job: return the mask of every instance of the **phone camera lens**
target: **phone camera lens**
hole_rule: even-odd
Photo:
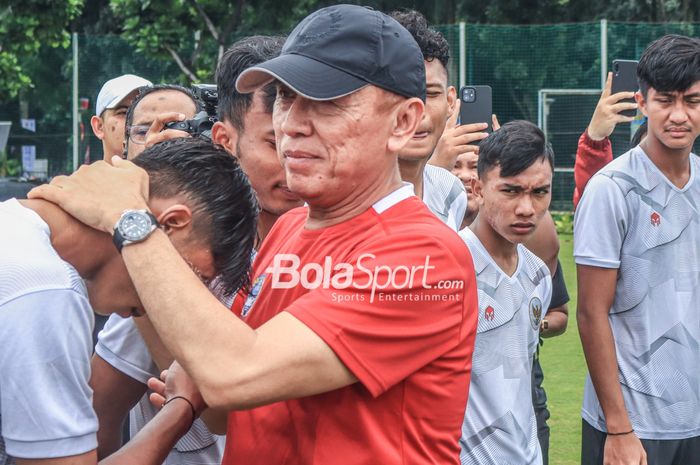
[[[475,101],[475,89],[473,88],[465,88],[463,91],[462,100],[466,103],[471,103]]]

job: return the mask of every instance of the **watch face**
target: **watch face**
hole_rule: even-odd
[[[142,239],[148,235],[152,228],[152,221],[145,213],[137,211],[129,212],[124,215],[119,223],[119,230],[124,239],[131,241],[137,241]]]

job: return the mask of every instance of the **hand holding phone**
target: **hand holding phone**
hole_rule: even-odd
[[[623,60],[617,59],[613,61],[613,72],[612,87],[611,91],[613,95],[622,92],[636,92],[639,87],[637,77],[637,68],[638,62],[634,60]],[[636,110],[628,109],[620,112],[620,114],[630,117],[634,117],[636,114]],[[620,102],[629,103],[635,103],[634,98],[621,99]]]
[[[476,123],[486,123],[488,127],[484,130],[489,133],[493,132],[492,119],[492,90],[490,86],[464,86],[459,90],[460,108],[460,125]]]

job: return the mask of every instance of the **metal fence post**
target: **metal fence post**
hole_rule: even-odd
[[[73,127],[72,136],[73,140],[72,153],[73,171],[78,170],[79,146],[79,123],[78,100],[78,54],[78,34],[74,32],[72,36],[73,67],[72,86],[72,113]]]
[[[608,50],[607,27],[607,19],[600,19],[600,50],[601,58],[601,89],[604,89],[607,78],[608,70],[608,65],[607,61],[608,57]]]
[[[460,22],[459,25],[459,86],[460,88],[466,85],[466,26],[465,22]]]

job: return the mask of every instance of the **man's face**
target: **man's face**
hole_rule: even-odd
[[[276,216],[281,215],[293,208],[301,206],[303,202],[298,197],[288,189],[284,170],[277,155],[275,135],[272,123],[272,114],[266,111],[264,100],[264,92],[261,88],[254,92],[250,107],[244,117],[244,127],[239,133],[236,145],[236,153],[242,169],[247,176],[256,194],[262,209]]]
[[[273,116],[273,122],[277,143],[277,151],[285,171],[288,188],[311,206],[322,208],[340,205],[344,202],[350,203],[358,194],[385,182],[392,172],[398,172],[395,155],[387,155],[387,141],[391,136],[393,107],[401,101],[394,95],[373,86],[367,86],[349,95],[330,101],[315,101],[301,97],[285,86],[279,85]]]
[[[656,139],[663,146],[671,150],[690,149],[700,133],[700,80],[684,91],[680,92],[659,92],[652,88],[648,89],[646,98],[639,93],[637,95],[637,100],[643,113],[648,119],[648,135]]]
[[[425,61],[426,75],[426,95],[425,110],[421,121],[413,137],[400,153],[399,158],[403,160],[418,160],[427,159],[433,152],[445,128],[446,123],[455,103],[456,93],[454,88],[448,85],[447,71],[439,60]]]
[[[187,201],[183,198],[175,198],[169,199],[150,199],[149,208],[157,218],[162,228],[168,235],[170,241],[196,275],[208,286],[217,274],[210,244],[192,229],[193,223],[189,223],[189,227],[179,228],[172,227],[175,221],[183,222],[181,215],[184,209],[178,207]],[[99,273],[86,281],[90,302],[95,312],[104,315],[116,313],[123,317],[143,315],[145,311],[123,261],[119,254],[114,254],[113,258],[101,269]]]
[[[518,175],[507,177],[500,177],[501,168],[497,166],[484,173],[484,177],[475,183],[475,192],[479,205],[479,218],[486,221],[497,234],[512,243],[521,243],[528,239],[532,234],[548,208],[551,200],[552,167],[546,159],[542,158],[536,161],[529,167]]]
[[[467,152],[458,155],[454,168],[453,168],[451,172],[461,180],[464,186],[468,197],[469,204],[472,205],[475,197],[472,191],[472,181],[478,179],[477,169],[478,163],[478,155],[474,152]]]
[[[197,109],[195,103],[189,96],[182,92],[170,89],[154,91],[145,96],[137,105],[133,112],[133,119],[131,123],[131,133],[139,131],[143,133],[149,128],[157,116],[166,113],[174,112],[184,114],[187,120],[194,117]],[[131,160],[144,151],[146,147],[144,143],[136,143],[130,138],[127,147],[127,159]]]
[[[99,130],[95,134],[103,142],[103,156],[105,161],[111,164],[111,157],[117,155],[121,155],[123,151],[126,115],[127,110],[135,98],[136,90],[126,97],[114,108],[104,110],[100,117],[101,123]]]

